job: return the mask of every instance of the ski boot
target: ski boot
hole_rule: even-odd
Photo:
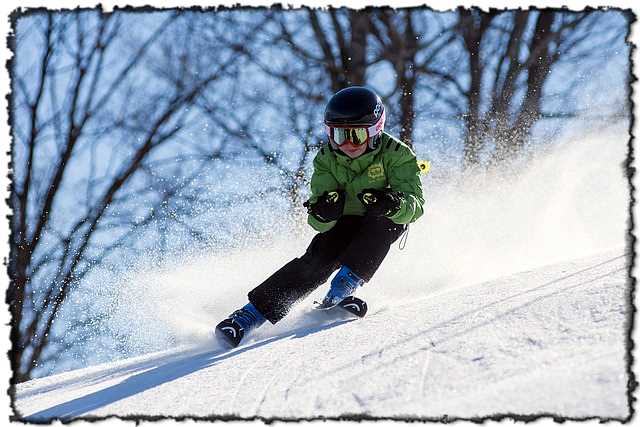
[[[237,347],[245,335],[252,330],[257,328],[263,324],[266,320],[262,314],[250,302],[240,309],[233,312],[229,317],[218,324],[215,329],[215,336],[228,347]]]
[[[358,276],[347,266],[343,266],[332,280],[330,289],[329,291],[317,308],[322,309],[328,309],[340,304],[344,300],[352,295],[357,289],[366,282]]]

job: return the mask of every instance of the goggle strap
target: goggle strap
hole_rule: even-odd
[[[372,137],[376,135],[384,129],[385,119],[385,111],[383,111],[381,116],[377,122],[372,126],[366,129],[369,137]]]

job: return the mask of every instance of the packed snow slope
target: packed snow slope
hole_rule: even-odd
[[[628,190],[624,167],[628,136],[624,129],[551,146],[509,172],[494,174],[476,172],[452,178],[437,163],[423,182],[427,203],[424,217],[411,226],[404,251],[395,246],[373,279],[357,293],[368,301],[371,313],[362,321],[329,316],[310,307],[327,289],[321,287],[277,325],[264,325],[238,349],[224,352],[208,337],[215,323],[246,302],[246,293],[287,261],[303,252],[313,234],[309,229],[302,236],[292,231],[261,239],[262,245],[215,256],[205,254],[176,256],[172,263],[135,270],[118,280],[109,273],[91,289],[92,303],[111,315],[96,333],[117,343],[120,353],[96,355],[109,363],[18,384],[15,403],[19,412],[31,420],[116,415],[223,415],[289,418],[352,415],[385,417],[480,417],[495,414],[552,414],[569,417],[627,418],[628,414],[625,349],[629,312],[628,248],[626,238],[628,219]]]
[[[377,417],[480,417],[506,413],[528,415],[545,413],[568,417],[626,418],[629,414],[626,397],[627,374],[625,369],[626,255],[620,250],[569,262],[560,263],[482,283],[439,290],[410,302],[387,303],[371,297],[371,312],[366,318],[355,320],[316,311],[307,307],[279,326],[267,326],[243,346],[226,352],[213,342],[156,353],[128,360],[65,373],[20,384],[16,396],[16,408],[31,421],[89,416],[219,416],[295,418],[335,417],[353,414]]]

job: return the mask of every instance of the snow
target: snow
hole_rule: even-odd
[[[555,145],[548,153],[540,153],[514,175],[470,174],[452,182],[425,181],[427,204],[424,218],[411,226],[405,250],[394,247],[373,280],[357,293],[368,302],[369,312],[363,320],[313,311],[311,301],[320,298],[327,288],[320,288],[276,325],[265,324],[238,349],[223,351],[209,335],[213,326],[223,317],[246,302],[246,292],[306,247],[312,232],[265,241],[263,246],[217,257],[204,254],[177,259],[173,265],[134,272],[118,281],[109,275],[105,294],[95,293],[96,304],[107,304],[113,314],[109,327],[139,356],[37,379],[16,385],[15,405],[18,412],[32,422],[58,418],[122,416],[256,417],[286,419],[351,416],[394,418],[472,418],[506,414],[623,420],[629,417],[626,335],[630,315],[627,232],[628,189],[622,163],[626,155],[627,130]]]
[[[439,418],[443,416],[469,418],[509,413],[523,415],[547,413],[571,418],[594,417],[623,419],[629,415],[626,397],[625,329],[628,258],[622,249],[568,262],[559,263],[484,282],[439,291],[418,300],[384,305],[371,298],[370,312],[364,320],[332,316],[305,306],[295,311],[285,325],[265,326],[258,335],[237,349],[225,352],[212,341],[38,379],[16,386],[16,408],[31,421],[92,416],[221,416],[279,418],[309,418],[360,415],[375,417]]]

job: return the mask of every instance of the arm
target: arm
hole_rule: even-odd
[[[398,224],[405,224],[416,221],[423,213],[424,198],[420,178],[420,170],[418,166],[416,157],[412,150],[406,145],[401,145],[399,150],[392,152],[388,167],[388,181],[391,188],[394,191],[403,193],[400,208],[397,213],[390,217],[392,221]]]
[[[323,148],[316,156],[313,162],[314,169],[311,181],[311,196],[309,200],[310,203],[315,203],[320,195],[327,191],[332,191],[339,188],[339,184],[332,174],[330,166],[330,153],[328,153],[326,148]],[[308,215],[307,223],[317,231],[322,233],[329,230],[335,225],[336,221],[325,223],[321,222],[312,215]]]

